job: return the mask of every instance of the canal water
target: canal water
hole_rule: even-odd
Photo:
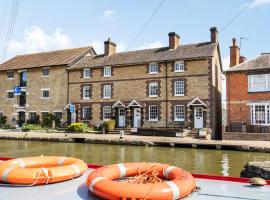
[[[155,147],[137,146],[112,145],[77,143],[65,143],[49,142],[10,140],[0,140],[0,157],[20,157],[31,156],[48,155],[71,156],[83,159],[85,162],[93,164],[102,165],[123,162],[157,162],[168,163],[172,165],[178,166],[194,173],[208,174],[228,176],[239,176],[241,170],[248,161],[261,161],[270,160],[270,153],[244,152],[239,151],[219,150],[196,149],[186,148]]]

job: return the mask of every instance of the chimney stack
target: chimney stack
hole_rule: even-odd
[[[217,43],[218,41],[218,31],[217,27],[211,27],[210,29],[210,33],[211,43]]]
[[[177,33],[173,32],[171,32],[168,34],[169,38],[169,49],[176,49],[179,45],[180,41],[180,37]]]
[[[108,40],[104,42],[104,52],[105,56],[110,56],[116,53],[116,44],[112,42],[110,38],[108,38]]]
[[[238,65],[239,63],[240,54],[240,50],[236,43],[236,38],[233,38],[232,41],[232,46],[230,48],[230,67],[232,67]]]
[[[246,61],[246,57],[244,56],[240,56],[239,59],[239,64],[240,64]]]

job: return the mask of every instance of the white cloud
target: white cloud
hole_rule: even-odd
[[[116,12],[114,10],[110,9],[106,10],[104,10],[102,18],[105,19],[112,19],[114,16]]]
[[[17,54],[34,53],[34,52],[47,51],[59,49],[63,49],[73,47],[73,45],[70,38],[67,34],[63,33],[61,29],[57,29],[51,34],[46,33],[43,29],[38,26],[30,26],[32,27],[26,29],[24,33],[23,38],[22,40],[18,40],[12,39],[9,46],[8,53],[8,57],[13,56]]]
[[[255,0],[248,6],[251,8],[253,8],[266,5],[270,5],[270,0]]]
[[[161,41],[157,40],[151,43],[149,43],[143,44],[143,45],[139,47],[139,49],[143,49],[156,48],[164,46]]]

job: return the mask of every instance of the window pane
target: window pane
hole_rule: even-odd
[[[184,62],[182,61],[179,61],[175,62],[175,71],[178,72],[176,71],[180,72],[178,71],[184,71]]]
[[[110,119],[111,119],[111,107],[109,106],[104,106],[103,109],[103,120]]]
[[[176,105],[175,108],[174,112],[175,110],[175,121],[184,121],[185,117],[185,107],[182,105]]]
[[[184,95],[184,81],[176,81],[175,84],[175,95]]]
[[[111,98],[111,85],[104,85],[103,92],[103,97],[106,98]]]
[[[266,122],[266,106],[264,105],[255,105],[255,124],[265,124]]]
[[[104,70],[104,76],[107,77],[111,76],[111,67],[105,67]]]
[[[14,98],[14,93],[12,92],[8,92],[7,94],[7,98]]]
[[[158,120],[158,106],[156,105],[150,105],[149,108],[149,120]]]
[[[254,75],[253,78],[253,91],[266,91],[266,76],[264,75]]]
[[[90,98],[90,86],[83,86],[83,98]]]
[[[49,74],[49,68],[44,68],[42,69],[43,73],[43,76],[48,76]]]
[[[83,107],[83,119],[88,120],[90,120],[90,107]]]
[[[154,83],[150,83],[149,86],[149,96],[157,96],[158,94],[158,82],[152,82]]]
[[[13,78],[13,74],[14,75],[13,71],[9,71],[8,73],[7,71],[7,77],[9,78]]]
[[[149,73],[157,73],[158,71],[158,64],[156,63],[152,63],[150,64],[149,65]]]
[[[49,96],[49,90],[43,90],[43,96],[44,98],[48,98]]]
[[[84,69],[84,78],[89,78],[91,75],[91,70],[89,69]]]

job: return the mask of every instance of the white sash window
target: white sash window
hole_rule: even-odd
[[[259,92],[270,91],[270,74],[262,74],[258,75],[249,75],[248,78],[248,91],[251,92]]]
[[[251,107],[251,124],[254,125],[270,125],[270,104],[266,103],[260,103],[262,104],[257,103],[259,104],[252,104]]]

